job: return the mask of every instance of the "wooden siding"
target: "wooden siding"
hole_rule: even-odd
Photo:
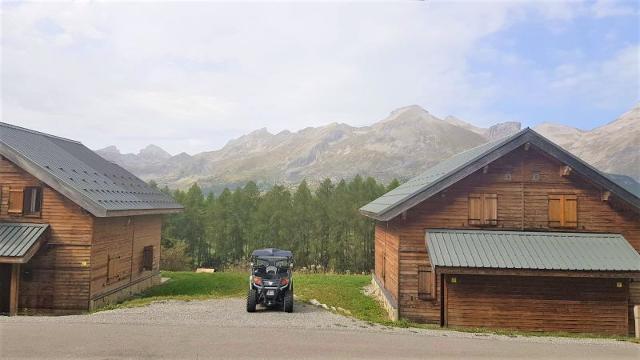
[[[398,252],[399,262],[399,284],[398,299],[400,316],[416,322],[440,323],[440,280],[438,284],[436,300],[421,300],[418,296],[418,268],[431,265],[425,243],[425,230],[431,228],[520,230],[621,233],[640,252],[640,215],[612,195],[609,201],[602,201],[602,191],[574,171],[568,176],[562,176],[560,171],[561,163],[532,148],[530,150],[518,149],[489,165],[486,174],[481,170],[473,174],[439,194],[409,210],[405,217],[399,216],[388,223],[397,231],[400,241]],[[548,203],[550,194],[576,194],[577,200],[578,225],[574,228],[549,228]],[[495,226],[474,226],[469,224],[468,196],[472,193],[497,194],[498,220]],[[640,283],[632,283],[630,304],[640,304]],[[380,242],[380,236],[376,234],[376,255]],[[376,275],[380,260],[376,259]],[[376,232],[383,229],[378,225]]]
[[[148,216],[101,218],[95,218],[94,241],[91,256],[93,266],[91,274],[91,300],[99,298],[159,271],[160,243],[162,220],[162,215],[150,215]],[[143,271],[143,250],[145,246],[154,246],[154,252],[153,271]],[[112,271],[114,276],[108,277],[109,266],[113,266]]]
[[[50,310],[63,311],[87,310],[89,297],[90,251],[92,235],[93,218],[89,214],[57,192],[5,159],[0,156],[0,221],[13,222],[47,223],[51,226],[47,242],[28,263],[22,266],[22,275],[20,279],[19,306],[20,311],[46,311]],[[39,217],[15,215],[9,213],[9,195],[11,189],[23,188],[28,186],[41,186],[43,190],[42,212]]]
[[[505,328],[532,331],[552,331],[595,332],[622,335],[626,335],[628,331],[628,292],[627,279],[561,278],[504,276],[446,275],[446,319],[449,326]],[[453,277],[457,278],[455,285],[449,280]],[[617,288],[619,282],[623,287]]]
[[[388,290],[396,302],[398,301],[398,278],[399,274],[398,269],[398,252],[399,238],[396,230],[387,223],[377,223],[375,231],[375,273],[382,283],[383,287]]]

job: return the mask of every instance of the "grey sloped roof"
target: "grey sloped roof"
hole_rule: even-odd
[[[33,253],[32,248],[38,245],[38,242],[49,226],[48,224],[16,223],[0,223],[0,258],[8,258],[16,262],[26,262],[30,258],[22,259],[27,255]]]
[[[640,191],[630,181],[636,183],[632,179],[619,175],[603,173],[578,158],[531,129],[526,128],[516,133],[498,140],[481,145],[458,154],[433,166],[422,174],[415,177],[364,206],[360,210],[362,214],[383,221],[387,221],[461,180],[467,176],[496,160],[526,143],[530,143],[548,154],[569,165],[578,172],[586,176],[591,180],[610,190],[634,206],[640,208]],[[627,182],[621,181],[625,177]]]
[[[640,198],[640,184],[632,178],[626,175],[608,173],[606,176],[637,197]]]
[[[627,241],[622,235],[612,234],[532,232],[457,230],[427,230],[426,241],[433,267],[450,267],[512,269],[586,271],[640,271],[640,255]]]
[[[178,211],[183,208],[169,196],[153,188],[123,168],[102,158],[79,142],[42,133],[0,122],[0,154],[96,216],[100,217],[126,215],[136,215],[152,213],[166,213]]]

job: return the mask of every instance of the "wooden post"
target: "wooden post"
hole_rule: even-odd
[[[9,315],[13,316],[17,315],[19,294],[19,284],[20,264],[12,264],[11,279],[10,285],[9,306]]]
[[[640,305],[635,305],[634,308],[635,331],[635,336],[636,338],[640,338]]]

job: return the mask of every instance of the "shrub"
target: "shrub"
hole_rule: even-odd
[[[161,270],[172,271],[191,271],[193,268],[193,260],[187,253],[187,243],[181,240],[173,241],[171,247],[162,246],[161,262],[160,266]]]

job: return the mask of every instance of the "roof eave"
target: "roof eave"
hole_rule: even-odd
[[[129,216],[152,215],[156,215],[171,214],[180,213],[184,211],[183,206],[178,208],[156,209],[147,209],[115,210],[107,210],[104,216],[99,217],[114,217]]]
[[[374,212],[366,211],[368,210],[359,209],[359,211],[362,215],[366,216],[375,220],[383,221],[387,221],[383,217],[378,214]]]

